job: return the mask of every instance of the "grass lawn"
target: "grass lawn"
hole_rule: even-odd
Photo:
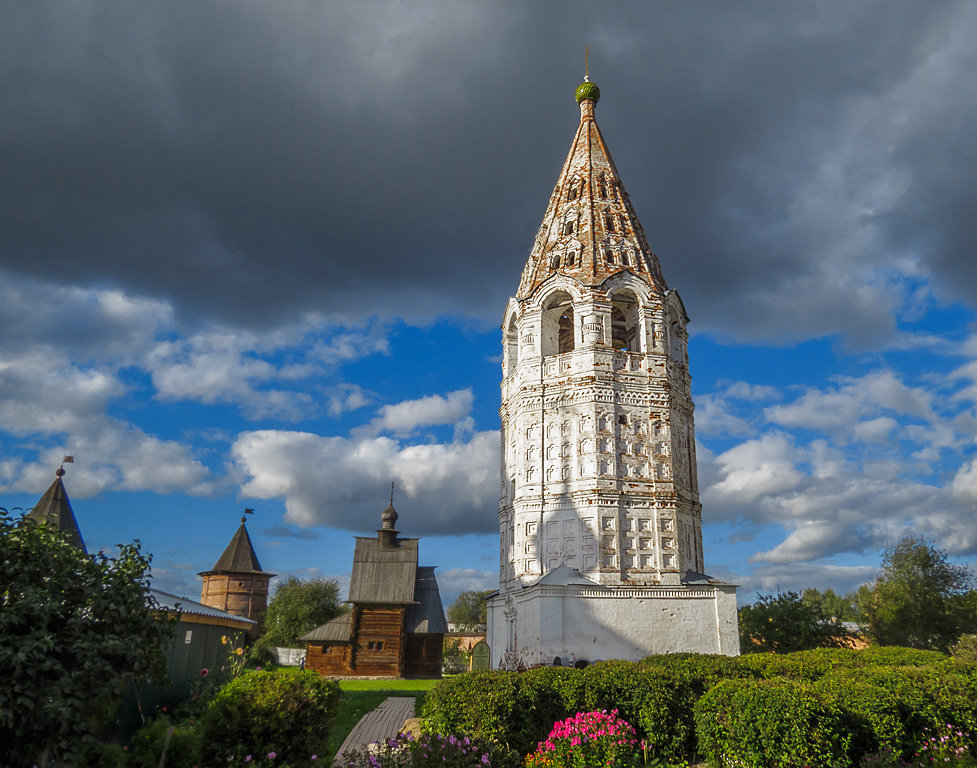
[[[342,696],[335,720],[330,730],[329,743],[330,761],[357,722],[367,713],[376,708],[389,696],[413,696],[417,702],[415,711],[419,711],[419,706],[427,692],[437,684],[439,680],[342,680],[338,681],[342,690]]]

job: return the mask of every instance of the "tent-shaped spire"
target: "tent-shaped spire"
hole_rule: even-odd
[[[600,95],[599,88],[587,78],[577,89],[576,97],[580,110],[580,123],[521,278],[516,298],[525,299],[543,282],[555,274],[563,274],[576,279],[585,285],[596,286],[614,274],[627,269],[643,277],[662,291],[667,290],[658,260],[652,251],[594,117],[595,107]]]
[[[56,472],[56,478],[26,517],[31,520],[48,525],[54,528],[68,533],[73,544],[87,554],[86,548],[66,490],[62,479],[65,471],[62,465]]]
[[[254,573],[265,574],[262,570],[246,527],[246,518],[242,516],[240,525],[227,547],[212,569],[199,574],[204,575],[212,573]]]

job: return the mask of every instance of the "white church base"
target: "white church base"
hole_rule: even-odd
[[[686,585],[641,587],[594,587],[545,585],[537,584],[511,591],[509,600],[503,592],[489,599],[487,636],[493,669],[551,665],[558,658],[563,666],[611,659],[638,660],[649,655],[680,652],[739,655],[736,586],[729,584]]]

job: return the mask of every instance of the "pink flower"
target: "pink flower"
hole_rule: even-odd
[[[276,758],[276,752],[273,751],[268,753],[267,757],[272,760]]]

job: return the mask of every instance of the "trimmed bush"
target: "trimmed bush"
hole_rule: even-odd
[[[638,663],[643,668],[661,670],[684,681],[700,694],[721,680],[734,678],[757,677],[753,672],[742,667],[739,663],[741,657],[736,657],[690,653],[673,653],[646,657]]]
[[[585,708],[606,710],[617,709],[634,728],[647,745],[649,756],[660,760],[675,761],[692,758],[696,752],[693,708],[695,703],[714,680],[727,673],[735,673],[735,668],[713,657],[700,656],[697,661],[692,654],[661,657],[661,661],[645,660],[636,664],[617,661],[595,664],[584,670],[585,690]]]
[[[514,716],[518,687],[518,674],[513,672],[491,671],[487,672],[472,672],[443,680],[427,693],[422,710],[425,732],[445,735],[466,736],[498,742],[525,753],[521,748],[512,743],[512,734],[516,732]]]
[[[199,724],[201,736],[201,762],[206,765],[223,765],[235,760],[242,765],[248,755],[261,756],[274,752],[278,761],[289,764],[294,768],[305,768],[313,766],[312,755],[322,755],[326,751],[329,728],[335,715],[340,697],[340,685],[313,672],[294,674],[281,674],[269,672],[250,672],[239,676],[223,687],[204,711]]]
[[[572,716],[583,708],[585,689],[584,676],[580,670],[562,667],[541,667],[518,675],[516,701],[513,710],[513,721],[510,733],[510,743],[522,756],[536,749],[538,743],[550,732],[554,723]]]
[[[823,702],[841,712],[844,722],[844,732],[851,735],[849,758],[852,765],[858,765],[866,755],[888,752],[899,755],[905,744],[905,731],[902,720],[899,701],[891,692],[874,685],[842,675],[835,675],[823,679],[814,684],[813,688]]]
[[[926,666],[938,663],[946,659],[947,655],[938,651],[934,651],[892,646],[872,646],[855,652],[858,666],[865,667],[896,666]]]
[[[785,768],[808,765],[824,768],[846,768],[850,765],[848,756],[851,735],[844,735],[845,720],[842,713],[833,707],[825,705],[808,685],[780,678],[752,682],[728,681],[719,684],[705,694],[695,706],[695,716],[700,749],[713,766],[738,764],[752,768]]]
[[[167,715],[161,715],[155,719],[145,724],[134,734],[128,753],[127,768],[158,768],[168,731],[172,724]],[[195,730],[180,726],[176,726],[166,750],[166,768],[190,768],[195,764],[199,738]]]
[[[868,668],[849,675],[848,680],[858,679],[889,691],[898,702],[900,717],[905,732],[902,753],[907,758],[920,748],[925,739],[925,732],[936,732],[952,725],[971,735],[970,748],[977,747],[973,737],[977,735],[977,679],[946,660],[939,664],[927,666],[883,667]]]

